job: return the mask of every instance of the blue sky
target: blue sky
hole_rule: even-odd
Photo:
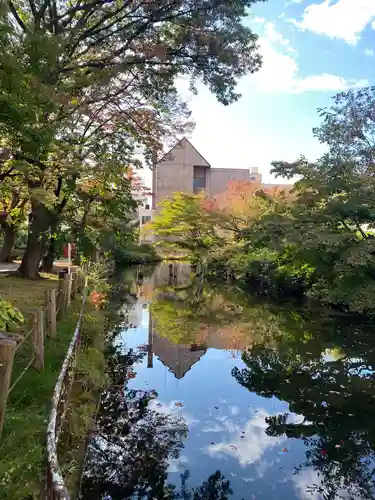
[[[258,166],[266,182],[275,182],[275,178],[270,175],[270,162],[277,159],[292,160],[304,153],[312,161],[323,153],[323,147],[312,137],[312,128],[320,123],[316,109],[329,105],[331,96],[347,88],[375,84],[374,72],[375,64],[375,0],[270,0],[254,5],[248,21],[260,38],[260,50],[263,56],[263,67],[257,74],[244,77],[238,86],[243,97],[238,102],[225,108],[203,87],[199,89],[199,96],[190,97],[190,104],[196,124],[195,130],[189,137],[195,146],[213,167],[242,168]]]

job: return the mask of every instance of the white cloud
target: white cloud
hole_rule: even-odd
[[[276,31],[274,24],[270,22],[266,22],[264,25],[264,38],[270,42],[274,44],[277,44],[285,48],[287,52],[294,53],[296,52],[294,48],[291,45],[289,40],[285,38],[282,34]]]
[[[262,17],[254,17],[251,21],[256,24],[264,24],[266,21],[266,19]]]
[[[260,39],[260,51],[263,57],[263,65],[259,72],[246,79],[246,88],[250,85],[256,87],[258,91],[267,92],[290,93],[300,93],[312,91],[342,91],[349,88],[356,87],[360,87],[368,85],[367,80],[347,80],[341,76],[325,73],[315,75],[301,76],[295,55],[289,41],[276,31],[273,23],[266,23],[264,27],[264,35]],[[245,91],[244,81],[240,86],[240,91]]]
[[[257,414],[248,421],[243,428],[239,424],[234,422],[230,418],[221,422],[222,430],[234,435],[230,440],[225,440],[220,443],[213,444],[206,447],[203,451],[212,457],[223,458],[230,456],[237,459],[240,465],[243,467],[256,462],[261,458],[266,451],[276,446],[280,447],[281,452],[283,439],[269,436],[265,432],[266,425],[265,418],[270,415],[264,410],[259,410]],[[245,436],[244,440],[241,436]]]
[[[339,0],[334,3],[330,0],[326,0],[310,5],[305,8],[301,22],[291,18],[291,22],[303,30],[308,30],[318,34],[323,34],[331,38],[336,38],[344,40],[348,43],[356,44],[359,39],[362,32],[366,27],[375,17],[375,0]]]

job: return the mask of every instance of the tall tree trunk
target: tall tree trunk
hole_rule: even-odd
[[[11,262],[11,254],[15,241],[16,235],[16,231],[14,227],[5,223],[2,227],[3,234],[4,236],[4,240],[3,245],[0,251],[0,262]]]
[[[45,253],[42,260],[41,271],[48,273],[50,273],[53,271],[53,267],[54,261],[56,257],[56,242],[55,235],[57,230],[58,222],[56,218],[51,225],[50,230],[50,234],[46,252]]]
[[[28,279],[35,279],[39,278],[39,268],[47,236],[47,232],[51,223],[52,214],[43,204],[35,204],[32,208],[31,218],[29,226],[27,245],[20,267],[18,269],[18,273],[22,276]]]

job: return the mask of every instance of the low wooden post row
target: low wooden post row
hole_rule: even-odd
[[[44,345],[45,333],[53,340],[56,336],[57,330],[56,326],[57,316],[63,317],[66,311],[71,303],[71,299],[75,297],[78,291],[83,289],[85,281],[85,277],[80,273],[68,274],[64,272],[64,276],[60,275],[60,281],[59,290],[53,289],[49,291],[45,292],[45,307],[35,313],[34,327],[31,333],[31,340],[33,357],[30,361],[30,367],[32,365],[39,370],[44,369]],[[9,393],[14,358],[17,346],[17,340],[23,339],[19,336],[0,332],[0,438],[4,422],[6,406]]]

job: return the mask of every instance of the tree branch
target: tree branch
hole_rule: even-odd
[[[24,32],[26,32],[28,31],[26,26],[21,19],[12,1],[13,0],[8,0],[8,5],[13,16],[17,22]]]

